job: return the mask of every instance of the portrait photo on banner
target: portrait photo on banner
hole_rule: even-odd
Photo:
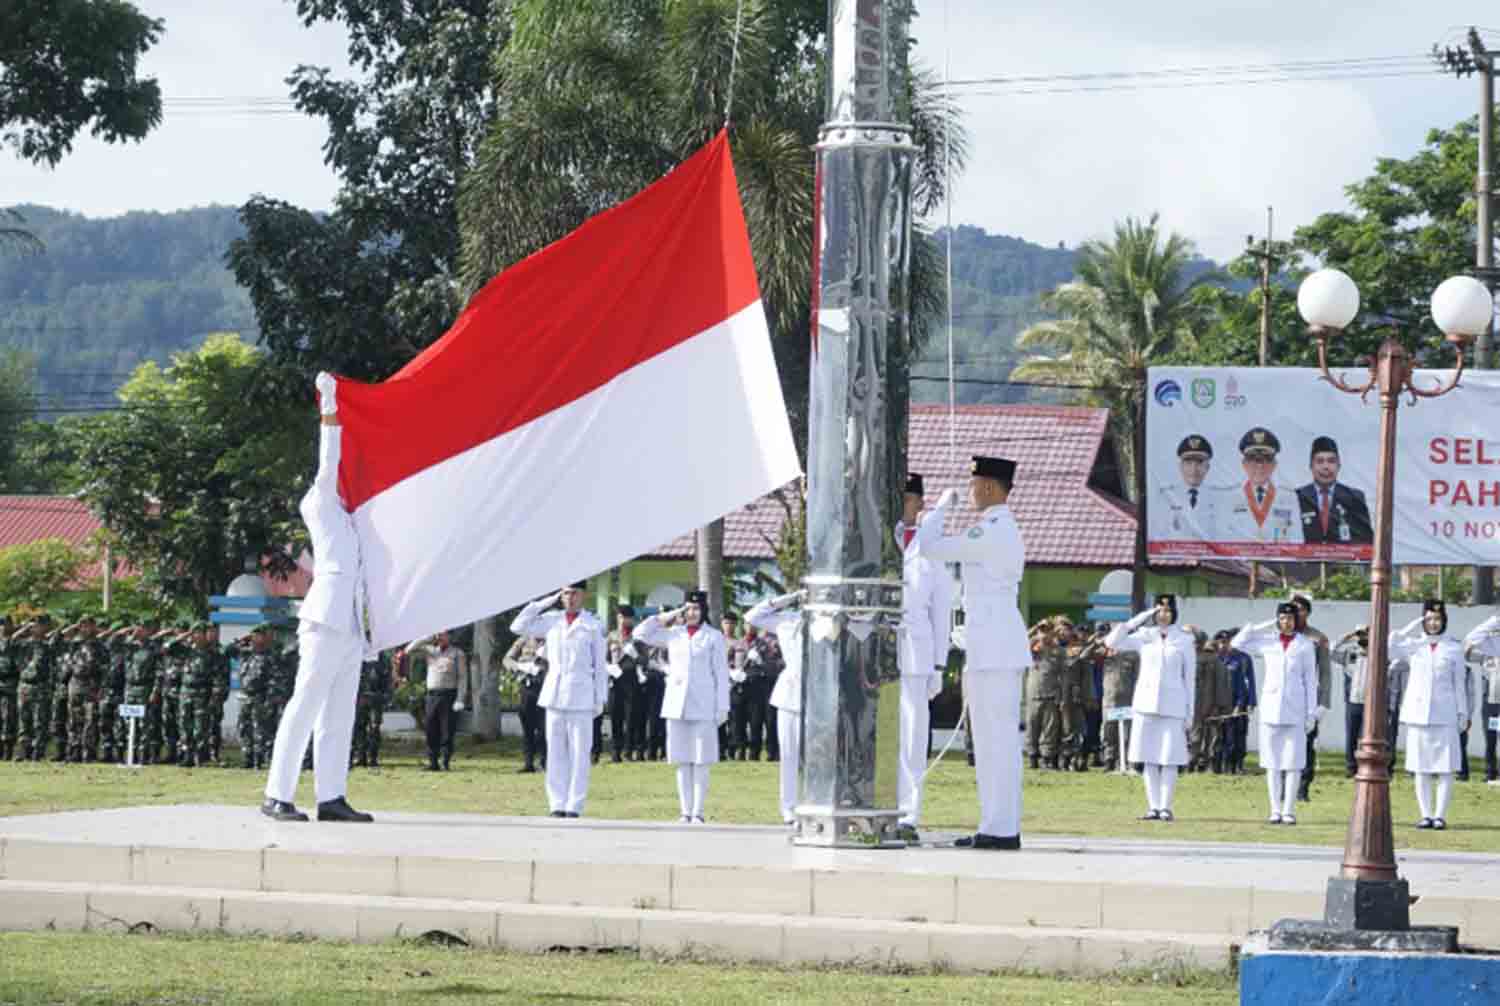
[[[1146,510],[1148,551],[1153,558],[1223,558],[1365,562],[1372,559],[1378,498],[1380,408],[1375,394],[1366,399],[1338,392],[1313,368],[1152,367],[1147,380]],[[1439,399],[1403,400],[1399,413],[1393,500],[1393,559],[1398,563],[1457,564],[1500,561],[1500,375],[1465,373],[1458,391]],[[1441,373],[1417,371],[1418,387],[1436,383]]]

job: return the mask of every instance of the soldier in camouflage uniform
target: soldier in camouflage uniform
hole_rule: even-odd
[[[1105,649],[1101,638],[1089,636],[1081,627],[1075,628],[1065,623],[1059,630],[1059,642],[1066,640],[1067,660],[1063,678],[1062,697],[1062,767],[1085,773],[1089,768],[1086,747],[1088,720],[1088,709],[1093,690],[1093,676],[1094,658]]]
[[[231,690],[232,678],[231,660],[235,650],[233,644],[220,644],[218,630],[210,623],[204,623],[205,638],[212,655],[214,669],[212,690],[209,702],[210,720],[209,743],[211,760],[216,765],[222,765],[223,721],[225,705]]]
[[[168,764],[176,764],[180,756],[180,722],[179,705],[184,669],[191,655],[191,623],[181,621],[171,630],[164,633],[161,643],[161,656],[159,662],[159,680],[161,741],[165,749],[164,761]]]
[[[195,625],[185,640],[189,648],[181,676],[178,710],[179,724],[179,766],[189,768],[208,764],[212,758],[211,732],[214,720],[212,704],[219,674],[219,651],[212,638],[212,626],[204,621]]]
[[[1032,629],[1033,666],[1026,671],[1025,686],[1027,701],[1027,751],[1031,767],[1035,769],[1044,765],[1050,769],[1058,769],[1062,728],[1062,706],[1064,681],[1069,663],[1064,633],[1071,634],[1071,625],[1064,620],[1046,619]]]
[[[295,653],[285,650],[282,632],[273,629],[264,709],[266,715],[264,731],[257,720],[257,729],[259,749],[258,760],[262,765],[269,765],[281,717],[295,690],[297,662]]]
[[[0,760],[10,760],[14,755],[18,726],[18,713],[19,665],[16,660],[20,647],[12,643],[15,633],[10,620],[7,616],[0,626]]]
[[[118,621],[110,626],[108,632],[99,638],[106,652],[108,661],[103,690],[103,695],[98,711],[98,718],[101,746],[101,759],[107,763],[119,762],[123,745],[119,744],[118,717],[118,708],[124,702],[126,667],[129,651],[127,636],[130,627],[128,622]]]
[[[1139,666],[1139,658],[1136,652],[1107,650],[1103,670],[1103,693],[1101,697],[1104,720],[1101,732],[1104,764],[1110,769],[1119,765],[1123,727],[1122,721],[1110,721],[1109,716],[1111,709],[1131,707]]]
[[[382,653],[374,660],[363,661],[361,668],[351,748],[351,766],[378,767],[383,714],[390,694],[390,673],[387,658]]]
[[[76,763],[97,761],[99,750],[99,712],[104,696],[110,656],[96,634],[96,624],[92,616],[85,615],[73,626],[73,642],[67,654],[67,760]]]
[[[52,761],[63,762],[67,760],[70,741],[68,730],[68,700],[72,663],[73,641],[71,637],[78,627],[76,622],[56,631],[53,635],[54,646],[50,725],[48,739],[57,739],[57,749]],[[42,745],[44,759],[48,740],[43,740]]]
[[[238,717],[238,730],[242,755],[242,768],[255,770],[264,766],[263,752],[269,749],[263,738],[271,719],[268,702],[271,679],[275,674],[275,656],[271,650],[273,625],[263,622],[255,627],[241,643],[242,652],[239,658],[240,702]]]
[[[15,659],[20,667],[18,691],[18,726],[17,749],[14,756],[15,761],[31,760],[38,761],[44,758],[52,702],[53,666],[56,644],[52,634],[50,616],[41,613],[37,619],[22,626],[15,635],[20,641],[12,640],[16,651]]]
[[[1196,650],[1195,701],[1189,737],[1189,759],[1186,771],[1203,773],[1216,764],[1222,766],[1223,751],[1219,750],[1222,718],[1231,712],[1233,704],[1229,671],[1219,662],[1217,650],[1204,631],[1191,627],[1184,627],[1191,629],[1195,638]]]
[[[146,706],[146,715],[136,726],[135,752],[129,752],[129,722],[119,718],[115,721],[116,747],[122,761],[128,760],[135,764],[153,763],[160,740],[160,695],[157,689],[159,656],[159,643],[154,637],[159,626],[155,618],[147,618],[142,624],[128,628],[118,636],[124,652],[124,703]]]

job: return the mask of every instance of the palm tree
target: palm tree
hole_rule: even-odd
[[[819,0],[515,0],[513,33],[496,60],[497,119],[486,134],[460,196],[464,285],[473,291],[495,274],[660,178],[723,128],[732,75],[731,145],[766,314],[796,441],[805,451],[810,358],[809,317],[812,288],[814,148],[825,102],[820,36],[827,7]],[[944,145],[948,143],[955,172],[963,168],[967,142],[953,105],[944,101],[933,76],[912,72],[911,117],[918,149],[913,206],[918,215],[932,211],[945,199]],[[913,241],[911,355],[920,347],[943,308],[940,262],[927,242]],[[722,533],[699,534],[701,584],[717,602],[722,576]]]
[[[1138,514],[1133,604],[1140,607],[1144,594],[1145,548],[1145,390],[1147,369],[1173,350],[1196,348],[1195,328],[1206,322],[1203,306],[1190,295],[1195,287],[1217,275],[1207,272],[1189,280],[1188,268],[1197,256],[1192,241],[1174,233],[1162,236],[1155,213],[1145,222],[1130,217],[1115,225],[1113,242],[1089,241],[1080,249],[1075,279],[1044,296],[1042,305],[1060,317],[1028,327],[1017,339],[1018,346],[1035,352],[1015,368],[1014,377],[1075,390],[1081,400],[1109,408],[1111,429]]]

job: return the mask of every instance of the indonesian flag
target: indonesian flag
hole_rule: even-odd
[[[487,616],[635,557],[784,485],[800,473],[763,312],[727,138],[724,133],[656,184],[496,277],[479,292],[445,335],[381,385],[339,379],[336,397],[344,430],[339,492],[355,519],[369,604],[369,642],[382,649]]]

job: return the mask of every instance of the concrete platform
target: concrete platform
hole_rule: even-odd
[[[1248,846],[1082,839],[1028,839],[1020,852],[972,852],[930,845],[895,851],[822,850],[791,846],[781,828],[382,813],[374,825],[281,824],[264,819],[253,807],[191,806],[137,808],[0,818],[0,929],[127,927],[145,921],[158,928],[285,933],[367,941],[442,929],[475,944],[517,947],[605,946],[746,960],[926,964],[972,969],[1020,966],[1081,974],[1170,958],[1208,967],[1224,966],[1248,932],[1287,916],[1320,917],[1326,879],[1336,871],[1340,850],[1289,846]],[[1500,947],[1500,856],[1415,852],[1401,857],[1401,870],[1421,899],[1413,908],[1413,922],[1458,924],[1465,945]]]

